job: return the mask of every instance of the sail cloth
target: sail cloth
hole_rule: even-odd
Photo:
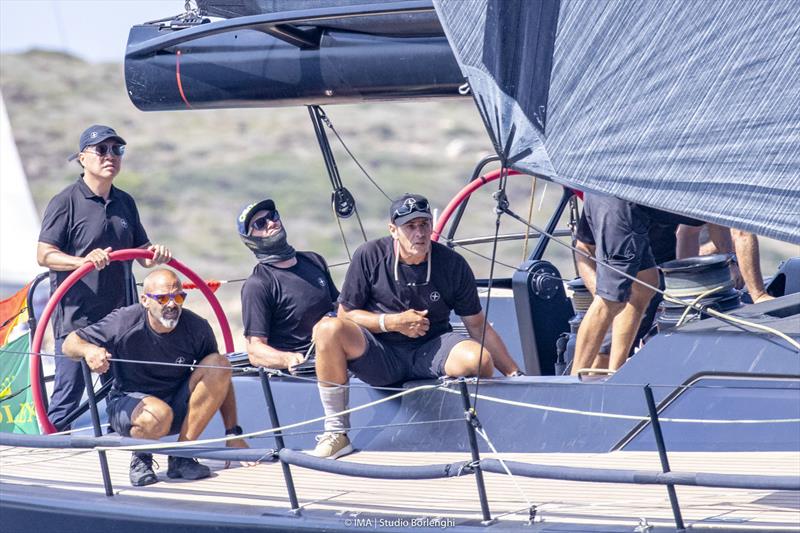
[[[800,243],[800,12],[794,0],[760,2],[729,0],[593,1],[573,0],[433,0],[436,10],[463,74],[467,77],[497,152],[516,170],[537,174],[570,187],[613,195],[624,199],[794,243]],[[548,77],[548,52],[552,68]]]

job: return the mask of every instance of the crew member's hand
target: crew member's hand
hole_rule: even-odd
[[[92,263],[97,270],[101,270],[107,266],[110,261],[109,254],[112,250],[111,246],[104,249],[98,248],[93,250],[88,254],[84,257],[84,263]]]
[[[98,374],[102,374],[108,371],[110,367],[110,359],[113,357],[103,347],[94,347],[84,355],[84,357],[90,369]]]
[[[429,329],[430,323],[426,317],[428,310],[419,311],[411,309],[402,313],[390,315],[387,315],[386,320],[387,329],[391,331],[396,331],[406,336],[413,338],[424,336]]]
[[[305,354],[301,353],[295,353],[289,352],[285,354],[284,362],[285,360],[285,368],[291,371],[294,367],[304,362],[306,358]]]
[[[146,248],[154,254],[152,260],[151,260],[153,264],[161,264],[169,262],[172,258],[171,252],[166,246],[157,244],[153,244]]]

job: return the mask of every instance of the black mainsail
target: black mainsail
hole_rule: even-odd
[[[800,244],[800,10],[792,0],[761,2],[726,0],[603,1],[563,0],[434,0],[435,8],[463,73],[468,79],[495,147],[513,169],[538,174],[570,187],[615,195],[624,199]]]

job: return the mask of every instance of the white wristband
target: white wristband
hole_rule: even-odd
[[[379,326],[381,331],[385,333],[389,331],[386,328],[385,321],[386,315],[387,314],[383,313],[379,315]]]

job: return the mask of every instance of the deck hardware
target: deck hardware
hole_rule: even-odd
[[[477,421],[474,410],[470,404],[469,394],[465,380],[462,378],[458,380],[465,412],[468,437],[471,451],[472,461],[469,465],[474,469],[483,519],[482,524],[487,525],[492,522],[482,471],[480,465],[480,457],[474,423]]]
[[[81,361],[81,367],[87,393],[92,422],[94,434],[95,437],[101,437],[102,433],[93,385],[91,371],[84,358]],[[106,451],[98,451],[105,492],[106,496],[110,497],[114,495],[107,459]]]
[[[274,429],[280,427],[280,423],[278,417],[276,408],[269,381],[270,378],[264,368],[259,368],[259,375],[261,382],[263,392],[268,409],[271,424]],[[295,488],[290,468],[286,462],[282,460],[280,462],[291,506],[290,513],[294,515],[300,515],[301,511],[297,497]],[[279,431],[274,433],[276,444],[276,453],[285,448],[282,432]]]
[[[529,513],[528,520],[531,524],[535,522],[536,521],[537,511],[537,506],[535,505],[531,505],[529,509]]]
[[[658,416],[658,413],[652,391],[648,383],[643,388],[656,443],[663,472],[668,474],[671,470],[669,464],[665,445]],[[674,484],[668,484],[667,489],[670,502],[672,509],[677,531],[685,531],[685,528]]]
[[[634,530],[634,532],[639,533],[646,533],[652,530],[654,526],[648,523],[647,518],[640,518],[638,526]]]

